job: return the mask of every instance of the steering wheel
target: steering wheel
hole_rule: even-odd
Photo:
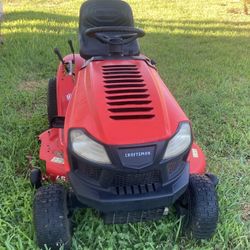
[[[120,45],[127,44],[131,42],[140,37],[143,37],[146,33],[142,30],[137,28],[124,26],[102,26],[104,27],[100,27],[90,28],[85,31],[85,35],[89,36],[90,37],[98,39],[101,42],[106,44],[115,45]],[[121,34],[111,34],[109,33],[114,33],[112,32],[118,32]]]

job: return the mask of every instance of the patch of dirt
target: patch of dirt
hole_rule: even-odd
[[[237,14],[242,14],[242,9],[238,8],[232,8],[227,10],[228,13]]]
[[[242,208],[242,219],[245,221],[250,221],[250,204],[244,204]]]
[[[18,89],[22,91],[33,92],[37,90],[38,88],[46,86],[47,82],[46,80],[41,80],[37,81],[26,81],[22,82],[18,85]]]

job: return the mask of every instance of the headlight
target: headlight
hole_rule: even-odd
[[[163,158],[164,160],[172,158],[177,156],[180,155],[187,150],[190,145],[192,140],[191,129],[189,123],[182,123],[180,126],[179,130],[175,135],[169,142]]]
[[[104,147],[87,136],[82,130],[78,129],[74,129],[70,131],[70,138],[72,146],[73,151],[79,156],[84,158],[90,161],[102,164],[109,164],[111,163],[109,158]]]

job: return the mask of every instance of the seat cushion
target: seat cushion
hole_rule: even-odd
[[[79,28],[80,52],[81,56],[86,59],[95,56],[105,56],[109,55],[109,45],[105,44],[94,38],[91,38],[85,35],[86,29],[95,27],[108,26],[123,26],[134,27],[134,23],[132,11],[130,7],[126,2],[119,0],[88,0],[82,4],[80,11]],[[128,44],[124,45],[124,55],[139,55],[140,52],[138,42],[136,40]],[[118,35],[121,32],[117,32]],[[114,32],[111,33],[114,34]]]

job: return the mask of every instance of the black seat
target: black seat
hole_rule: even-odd
[[[85,35],[85,31],[89,28],[99,27],[106,26],[123,26],[134,27],[134,23],[132,11],[130,7],[126,2],[119,0],[88,0],[82,4],[80,11],[79,29],[80,49],[80,54],[83,58],[87,59],[93,56],[109,56],[109,45],[105,44],[94,38],[89,37]],[[139,45],[136,40],[128,44],[124,45],[123,50],[123,54],[127,56],[135,56],[140,54]],[[115,32],[119,34],[119,32]]]

